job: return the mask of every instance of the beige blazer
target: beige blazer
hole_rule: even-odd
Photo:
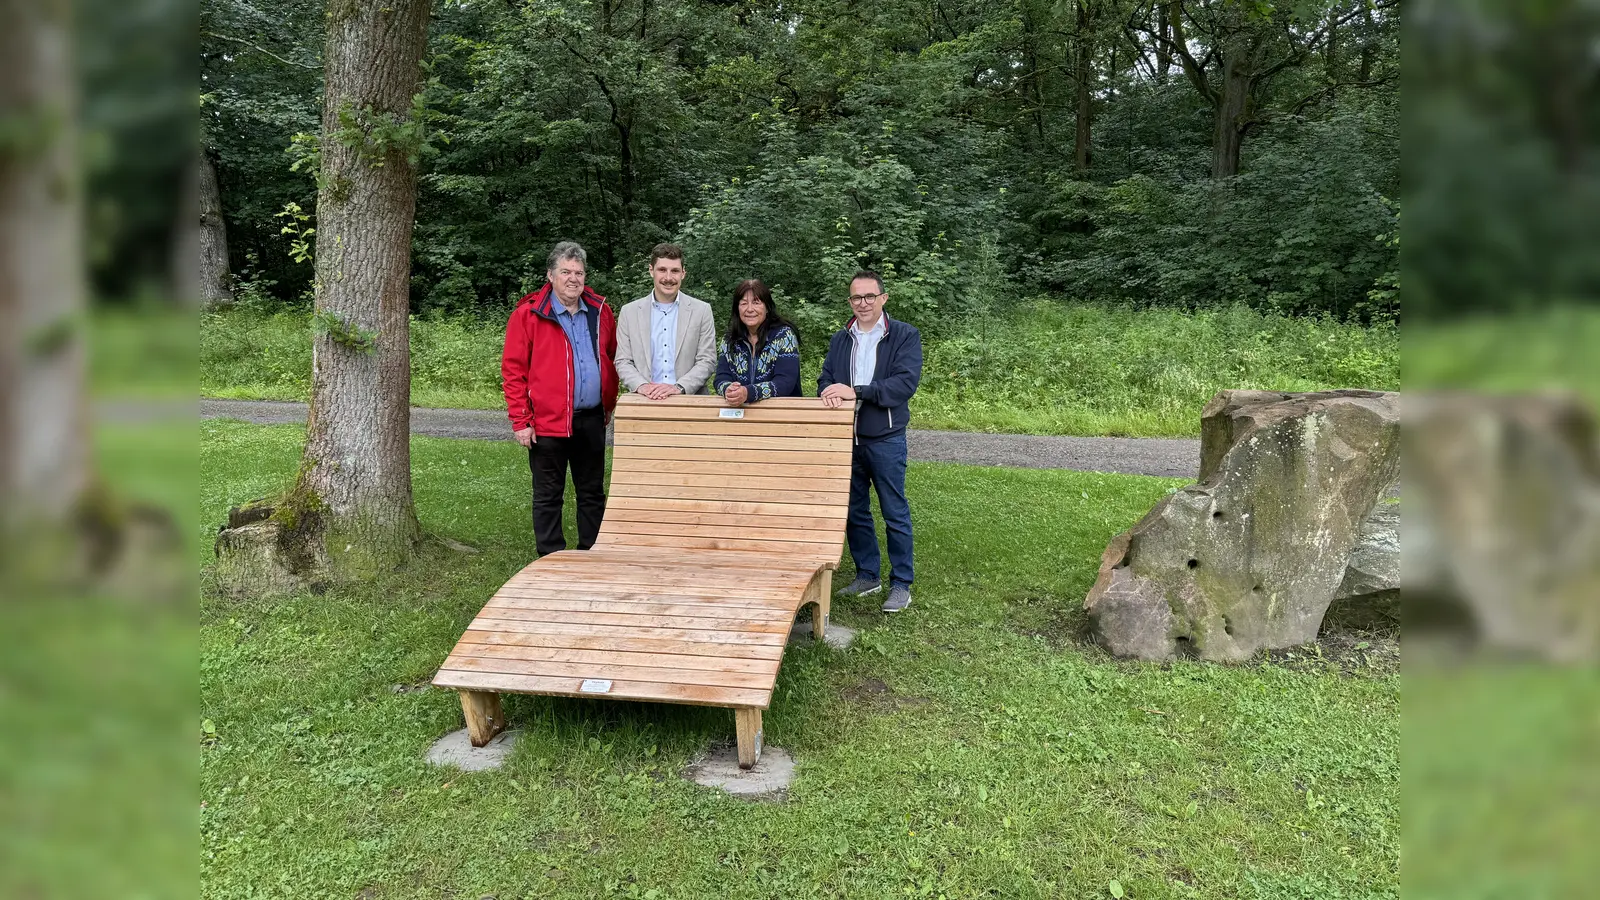
[[[716,359],[713,313],[709,304],[679,291],[675,342],[675,363],[676,383],[688,394],[703,393],[715,371]],[[642,384],[650,383],[652,370],[651,317],[652,293],[628,303],[622,309],[617,320],[617,349],[615,363],[620,380],[628,391],[637,391]]]

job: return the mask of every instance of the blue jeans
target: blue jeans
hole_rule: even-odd
[[[887,531],[891,583],[909,585],[913,580],[913,536],[909,504],[905,492],[905,477],[907,461],[907,443],[904,431],[898,434],[875,440],[862,439],[854,446],[847,523],[847,541],[859,576],[878,578],[881,570],[881,559],[870,503],[869,484],[875,487]]]

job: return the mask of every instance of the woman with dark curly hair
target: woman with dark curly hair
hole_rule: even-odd
[[[720,343],[713,389],[733,407],[776,397],[801,397],[800,382],[799,336],[796,329],[778,314],[769,288],[760,279],[747,279],[735,287],[729,328]]]

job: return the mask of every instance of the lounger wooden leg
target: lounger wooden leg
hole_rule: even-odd
[[[461,690],[460,696],[469,737],[474,747],[482,747],[491,741],[505,726],[499,693],[493,692]]]
[[[831,605],[831,571],[824,569],[814,576],[801,601],[801,605],[811,607],[813,639],[821,642],[825,636]]]
[[[760,708],[735,708],[739,764],[741,769],[750,769],[755,766],[761,753],[763,737],[762,726],[762,712]]]

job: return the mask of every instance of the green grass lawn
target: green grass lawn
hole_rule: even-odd
[[[732,714],[722,709],[513,696],[506,713],[523,735],[505,769],[469,775],[424,764],[426,747],[461,724],[456,696],[424,685],[491,591],[531,558],[526,456],[512,444],[415,438],[413,444],[417,504],[425,530],[482,548],[476,556],[439,549],[384,582],[273,601],[234,602],[206,593],[201,610],[201,890],[206,897],[708,898],[829,897],[1395,897],[1399,862],[1398,676],[1392,664],[1392,634],[1376,633],[1336,660],[1315,648],[1240,667],[1116,663],[1084,640],[1080,605],[1105,542],[1178,482],[1152,478],[914,463],[908,477],[918,535],[916,605],[891,621],[864,603],[836,602],[835,620],[863,631],[855,647],[841,653],[809,644],[789,650],[765,724],[768,743],[794,752],[797,778],[782,803],[749,803],[680,779],[682,767],[711,743],[732,740]],[[202,422],[199,541],[206,542],[229,505],[280,490],[298,463],[302,429]]]
[[[996,319],[955,323],[926,337],[924,380],[912,404],[917,427],[1014,433],[1148,436],[1197,435],[1200,408],[1216,391],[1226,388],[1302,391],[1346,387],[1394,390],[1399,388],[1399,332],[1394,326],[1363,327],[1329,321],[1259,313],[1243,306],[1193,312],[1031,301]],[[204,315],[200,328],[201,393],[205,396],[241,399],[305,400],[310,388],[310,328],[305,314],[237,309]],[[504,322],[457,317],[411,321],[412,399],[417,406],[501,409],[499,362]],[[803,387],[812,394],[824,344],[814,337],[803,349]]]
[[[1600,409],[1600,310],[1600,306],[1557,306],[1541,310],[1466,318],[1451,323],[1422,325],[1408,331],[1405,340],[1405,383],[1407,389],[1468,389],[1498,393],[1559,390],[1572,392],[1587,399],[1593,408]]]

